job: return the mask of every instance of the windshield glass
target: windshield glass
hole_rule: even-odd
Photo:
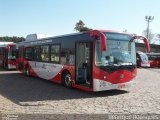
[[[148,62],[148,56],[145,54],[140,54],[140,55],[142,62]]]
[[[100,40],[96,40],[95,45],[95,64],[98,66],[113,66],[130,65],[136,65],[136,59],[135,44],[136,43],[131,40],[132,37],[128,35],[124,34],[107,33],[106,35],[107,37],[107,50],[105,51],[101,51],[100,44]]]
[[[8,54],[8,58],[11,59],[15,59],[16,46],[10,46],[10,52]]]

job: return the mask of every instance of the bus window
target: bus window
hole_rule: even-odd
[[[51,48],[51,62],[60,62],[60,45],[52,45]]]
[[[29,47],[30,48],[26,48],[26,52],[25,57],[27,60],[33,60],[33,48]]]
[[[34,61],[39,61],[40,55],[40,47],[38,46],[37,45],[34,49]]]
[[[150,65],[147,54],[140,51],[138,51],[136,52],[137,60],[137,67],[150,67]]]
[[[136,61],[135,52],[134,54],[135,49],[134,42],[130,43],[129,41],[125,41],[113,40],[108,39],[107,44],[107,46],[108,50],[106,51],[100,51],[100,41],[96,40],[95,49],[96,49],[95,52],[95,62],[96,66],[111,66],[116,65],[114,66],[129,65],[136,65]],[[130,46],[131,48],[127,47]],[[130,44],[132,45],[127,45]]]
[[[100,41],[97,40],[96,42],[95,51],[95,61],[96,65],[101,64],[102,64],[101,58],[102,54],[100,47]]]
[[[44,61],[49,61],[49,46],[47,45],[43,46],[41,46],[41,54],[40,57],[41,55],[41,60]]]

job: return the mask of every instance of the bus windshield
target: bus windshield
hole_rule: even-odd
[[[140,55],[142,62],[148,62],[148,56],[147,55],[143,53],[144,54],[140,54]]]
[[[128,35],[124,34],[117,34],[113,33],[115,34],[106,34],[107,38],[107,50],[105,51],[101,51],[100,46],[100,41],[98,40],[96,40],[95,45],[95,62],[96,66],[114,66],[131,65],[136,65],[136,57],[135,46],[135,42],[132,41],[132,37]]]

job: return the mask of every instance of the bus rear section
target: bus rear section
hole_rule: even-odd
[[[16,45],[13,43],[9,44],[8,44],[3,47],[3,52],[2,50],[1,55],[2,62],[1,63],[3,64],[1,64],[3,68],[8,69],[16,69],[16,56],[15,58],[16,50]]]
[[[38,39],[22,42],[17,44],[18,52],[18,57],[17,61],[19,70],[20,70],[29,76],[36,76],[44,79],[63,84],[67,87],[80,88],[78,89],[89,91],[100,91],[114,89],[119,89],[134,86],[136,82],[137,69],[136,66],[136,54],[134,38],[132,35],[124,33],[120,33],[112,31],[102,31],[95,30],[82,33],[70,35],[57,36],[43,39]]]
[[[149,53],[147,54],[149,61],[151,69],[152,68],[160,68],[160,53]]]
[[[138,69],[140,67],[150,67],[150,65],[147,54],[143,52],[139,51],[136,52],[137,61],[137,65]]]
[[[4,63],[4,52],[5,48],[6,47],[0,46],[0,67],[3,67]]]

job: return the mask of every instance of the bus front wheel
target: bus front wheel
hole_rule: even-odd
[[[62,75],[62,80],[65,87],[71,88],[72,86],[72,78],[70,73],[66,72]]]

